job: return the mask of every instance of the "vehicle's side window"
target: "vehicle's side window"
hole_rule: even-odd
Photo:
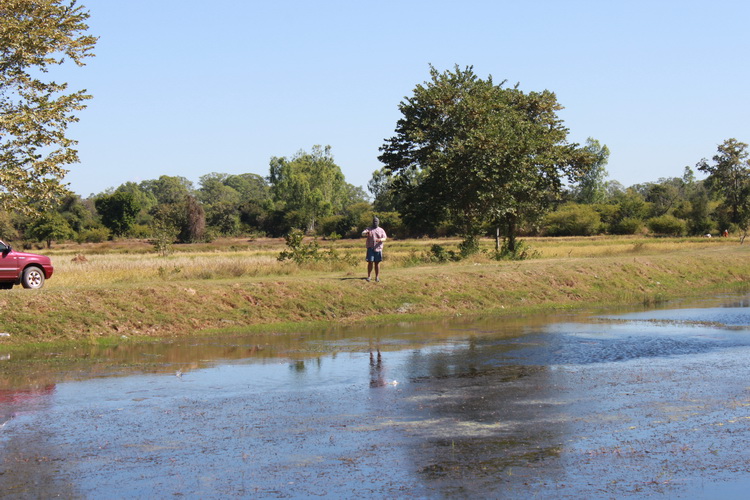
[[[0,253],[4,253],[8,248],[5,244],[1,243],[0,244]]]

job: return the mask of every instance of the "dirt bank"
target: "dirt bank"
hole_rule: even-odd
[[[156,281],[146,285],[130,284],[52,288],[36,291],[16,289],[0,293],[0,305],[2,309],[0,347],[37,342],[147,336],[167,337],[226,329],[255,329],[267,331],[283,331],[311,323],[332,322],[349,323],[383,321],[408,318],[477,313],[515,314],[540,309],[573,308],[585,305],[651,303],[670,298],[720,291],[745,289],[750,275],[750,247],[737,245],[693,251],[674,251],[653,255],[638,254],[609,257],[533,260],[518,262],[475,262],[385,269],[382,283],[366,282],[359,272],[322,273],[293,276],[239,278],[230,280]]]

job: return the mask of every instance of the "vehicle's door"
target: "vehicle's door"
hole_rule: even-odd
[[[16,256],[6,244],[0,241],[0,281],[6,281],[15,280],[18,275],[18,264]]]

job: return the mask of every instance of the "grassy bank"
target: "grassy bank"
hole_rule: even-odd
[[[382,283],[364,282],[364,262],[354,268],[342,262],[318,263],[303,267],[275,260],[283,245],[279,240],[238,240],[185,248],[166,258],[155,256],[146,245],[60,246],[49,252],[56,266],[56,274],[41,291],[30,291],[19,288],[0,293],[0,331],[11,335],[0,337],[0,350],[4,346],[37,342],[147,336],[168,337],[229,329],[279,331],[319,323],[389,322],[401,319],[473,313],[517,314],[541,309],[570,308],[592,305],[648,303],[676,297],[746,289],[750,272],[750,247],[730,240],[606,238],[528,239],[538,258],[521,262],[495,261],[484,255],[459,263],[443,264],[427,263],[424,258],[433,243],[452,248],[458,241],[407,240],[390,242]],[[340,253],[361,254],[362,241],[334,242]]]

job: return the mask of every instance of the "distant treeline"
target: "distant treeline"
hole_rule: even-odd
[[[88,198],[70,194],[60,199],[56,209],[35,217],[0,211],[0,237],[8,241],[43,242],[49,246],[55,241],[100,242],[115,238],[140,238],[182,243],[206,241],[223,236],[261,236],[280,237],[295,229],[326,238],[356,238],[376,213],[391,235],[402,237],[451,236],[463,234],[447,215],[442,221],[427,208],[423,218],[411,211],[408,217],[402,217],[402,200],[382,172],[376,171],[368,185],[371,197],[362,189],[346,182],[339,166],[334,163],[330,149],[316,146],[309,152],[301,151],[291,158],[275,157],[271,159],[269,175],[209,173],[201,177],[197,187],[186,178],[165,175],[138,183],[129,182]],[[682,177],[661,178],[657,181],[625,187],[618,182],[600,178],[598,183],[573,186],[567,189],[552,211],[535,226],[519,228],[522,235],[574,236],[647,233],[671,236],[717,234],[736,231],[730,204],[707,187],[706,181],[696,180],[692,168],[686,167]],[[494,236],[492,227],[486,227],[485,234]]]

